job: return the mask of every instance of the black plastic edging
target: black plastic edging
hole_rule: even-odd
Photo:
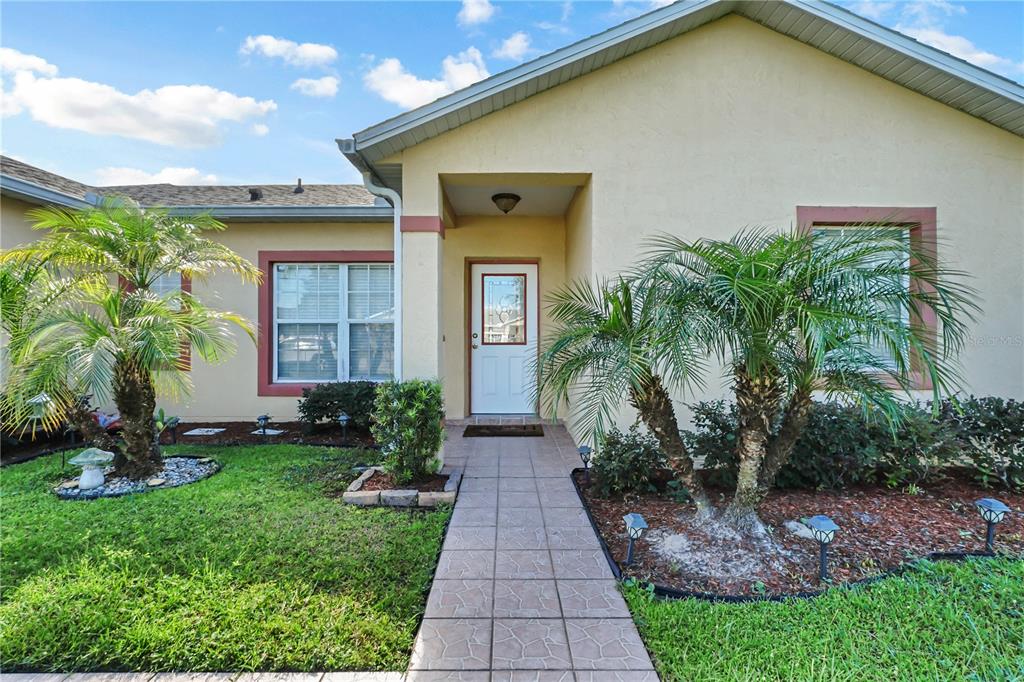
[[[811,599],[825,594],[828,590],[770,595],[729,595],[681,590],[668,586],[638,581],[639,586],[651,589],[656,596],[668,599],[692,599],[723,603],[780,602],[795,599]],[[878,582],[884,579],[901,575],[912,569],[922,561],[960,561],[972,558],[995,558],[1000,555],[986,552],[932,552],[925,556],[882,573],[855,581],[841,584],[832,589],[852,589]],[[616,580],[625,582],[623,575],[600,531],[576,479],[576,473],[586,471],[582,468],[575,468],[570,475],[575,490],[585,511],[590,524],[598,539],[602,550]],[[1024,557],[1002,557],[1013,558],[1024,561]]]

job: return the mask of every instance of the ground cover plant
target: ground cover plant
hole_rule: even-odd
[[[1021,626],[1021,614],[1024,609],[1024,561],[1001,559],[922,563],[906,575],[851,589],[836,589],[811,600],[726,604],[692,600],[659,600],[637,585],[626,586],[625,596],[662,679],[674,681],[708,680],[764,682],[778,680],[871,682],[953,680],[1014,680],[1024,678],[1024,630]]]
[[[168,447],[168,454],[199,454],[216,458],[224,468],[209,479],[189,486],[143,495],[83,502],[59,501],[49,489],[63,478],[59,454],[4,468],[0,499],[4,512],[0,538],[0,665],[4,670],[77,671],[105,670],[186,671],[227,670],[404,670],[440,548],[448,511],[412,512],[346,506],[333,496],[354,478],[353,464],[373,464],[367,451],[272,445],[260,447]]]

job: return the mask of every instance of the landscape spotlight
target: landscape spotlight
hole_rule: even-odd
[[[627,555],[625,564],[630,566],[633,562],[635,541],[641,537],[648,526],[643,516],[637,513],[628,513],[623,518],[626,526],[628,541]]]
[[[590,478],[589,469],[593,454],[593,449],[586,445],[582,445],[577,449],[585,470],[585,479],[589,484]]]
[[[266,428],[272,418],[268,415],[264,414],[257,417],[256,421],[260,429],[264,440],[266,440]]]
[[[351,418],[346,412],[342,412],[338,415],[337,420],[342,430],[342,436],[343,444],[347,444],[348,440],[348,426]]]
[[[991,498],[984,498],[976,501],[975,504],[980,514],[987,524],[986,537],[986,552],[993,553],[993,549],[996,524],[1000,523],[1007,512],[1011,510],[1006,504],[998,500]]]
[[[827,559],[828,546],[833,540],[836,532],[840,528],[828,516],[822,515],[816,515],[805,521],[805,523],[810,529],[815,540],[819,542],[820,547],[819,568],[819,578],[823,581],[828,580]]]

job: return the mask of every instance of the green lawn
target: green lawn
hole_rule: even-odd
[[[448,511],[426,513],[354,508],[324,494],[325,472],[339,474],[335,484],[343,486],[358,453],[310,447],[278,446],[191,449],[180,447],[167,450],[216,457],[224,469],[207,480],[188,486],[127,497],[86,502],[58,501],[49,488],[61,479],[59,454],[6,468],[0,472],[0,668],[50,671],[87,670],[404,670],[441,544]]]
[[[836,589],[819,598],[778,603],[717,604],[693,600],[670,601],[655,599],[636,586],[626,587],[627,599],[663,679],[691,682],[701,680],[822,680],[835,681],[974,680],[1024,680],[1024,561],[1006,560],[926,563],[909,575],[854,589]]]

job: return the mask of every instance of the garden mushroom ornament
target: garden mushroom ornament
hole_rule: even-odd
[[[114,459],[114,453],[96,448],[88,448],[69,460],[71,464],[81,466],[83,470],[78,483],[79,490],[88,490],[98,488],[104,484],[104,467]]]

